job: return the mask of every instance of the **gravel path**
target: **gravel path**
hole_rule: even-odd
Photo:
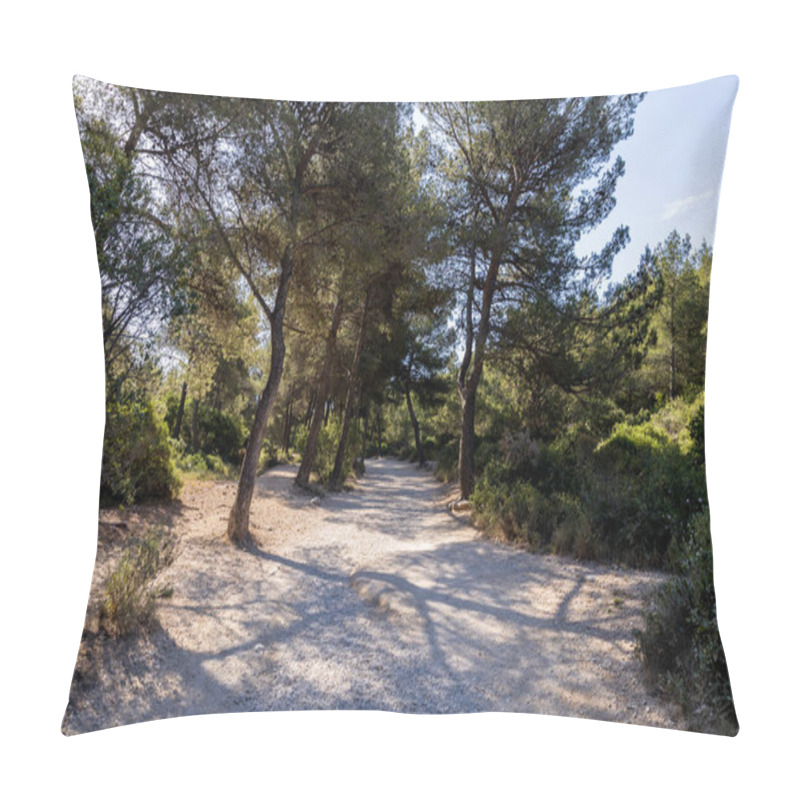
[[[188,486],[172,526],[180,538],[180,555],[161,577],[175,589],[172,597],[159,603],[160,629],[133,643],[102,639],[84,647],[63,730],[72,733],[170,716],[243,710],[368,709],[429,713],[492,711],[534,712],[679,728],[674,712],[645,691],[641,667],[633,654],[633,629],[640,625],[644,597],[660,576],[536,555],[480,538],[464,516],[448,512],[443,489],[427,472],[406,463],[386,459],[367,462],[367,474],[352,491],[313,499],[292,486],[293,467],[279,467],[260,477],[250,525],[260,551],[248,554],[227,545],[221,537],[235,488],[231,482]]]

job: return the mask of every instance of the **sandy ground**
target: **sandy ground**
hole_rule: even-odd
[[[186,487],[177,505],[102,512],[99,555],[89,613],[63,729],[69,734],[173,716],[221,712],[311,709],[377,709],[401,712],[440,713],[508,711],[577,716],[666,727],[683,727],[676,711],[648,693],[634,649],[633,629],[640,626],[645,597],[661,576],[530,553],[481,538],[465,516],[447,510],[445,491],[426,470],[386,458],[367,462],[367,474],[352,491],[315,498],[293,487],[294,467],[278,467],[260,478],[252,507],[251,530],[259,548],[254,554],[228,545],[222,536],[236,486],[232,483],[198,483]],[[93,631],[93,611],[104,572],[129,533],[157,523],[171,528],[179,538],[177,559],[158,578],[174,589],[172,597],[159,601],[157,628],[133,640],[114,640]]]

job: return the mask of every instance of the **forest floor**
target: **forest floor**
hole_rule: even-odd
[[[236,487],[235,482],[188,483],[177,503],[101,511],[99,545],[89,609],[63,730],[72,734],[158,718],[219,712],[315,709],[378,709],[401,712],[440,713],[508,711],[575,716],[673,728],[683,727],[678,711],[646,690],[642,666],[634,654],[634,629],[640,627],[647,594],[664,576],[536,554],[486,539],[469,524],[468,514],[448,511],[448,490],[423,469],[391,459],[367,461],[367,474],[349,491],[317,497],[299,491],[292,482],[296,467],[280,466],[260,477],[252,505],[251,530],[258,549],[247,553],[228,544],[223,535]],[[151,631],[129,639],[111,639],[98,628],[96,612],[104,581],[127,539],[155,526],[165,527],[177,536],[177,557],[158,577],[173,589],[171,597],[158,601],[158,623]]]

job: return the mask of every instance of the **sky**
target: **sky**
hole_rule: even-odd
[[[699,246],[704,239],[713,246],[717,206],[730,120],[730,112],[738,84],[736,77],[729,76],[687,86],[649,92],[636,110],[633,136],[616,146],[615,153],[623,157],[626,165],[625,174],[617,184],[617,205],[604,223],[579,241],[578,253],[582,255],[601,248],[617,226],[628,225],[631,241],[615,261],[611,280],[618,281],[637,267],[646,246],[654,247],[674,229],[682,235],[689,234],[694,245]]]

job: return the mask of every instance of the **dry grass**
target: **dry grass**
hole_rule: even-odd
[[[175,538],[163,530],[150,530],[142,539],[128,545],[117,566],[106,581],[101,608],[101,621],[104,627],[111,635],[126,636],[149,626],[154,619],[156,598],[170,595],[169,587],[156,585],[154,581],[158,571],[168,565],[174,558]]]

